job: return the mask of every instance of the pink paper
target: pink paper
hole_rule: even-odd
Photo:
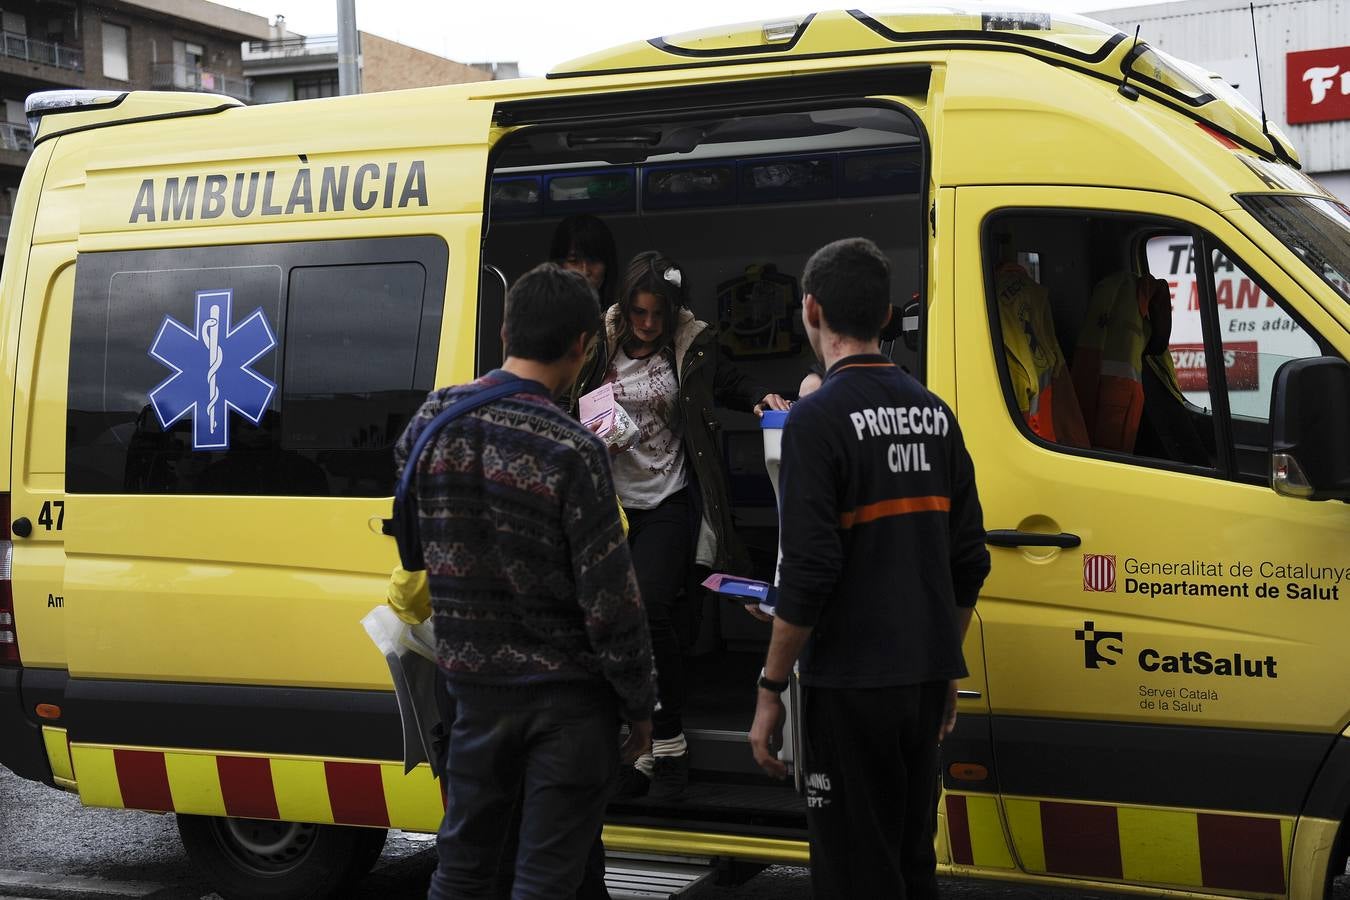
[[[579,416],[583,425],[602,438],[615,428],[615,403],[613,395],[613,386],[610,382],[581,397],[579,403]]]

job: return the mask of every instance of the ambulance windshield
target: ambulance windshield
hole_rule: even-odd
[[[1291,250],[1346,301],[1350,302],[1350,207],[1331,199],[1283,194],[1254,194],[1239,197],[1246,209]]]

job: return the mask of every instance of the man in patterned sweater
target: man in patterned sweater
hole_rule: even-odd
[[[601,325],[596,293],[581,276],[546,263],[521,277],[508,294],[503,332],[506,358],[502,366],[473,382],[432,392],[400,440],[395,454],[401,466],[422,428],[447,406],[505,380],[519,384],[519,392],[494,400],[447,425],[415,462],[419,528],[430,586],[438,657],[456,708],[445,769],[447,811],[438,837],[439,863],[428,897],[489,897],[516,801],[522,803],[512,894],[515,899],[571,897],[580,883],[588,854],[599,833],[609,784],[622,757],[628,764],[649,746],[655,698],[647,624],[617,510],[607,451],[601,441],[553,403],[578,375],[588,342]],[[620,749],[617,729],[621,718],[631,723],[630,737]]]

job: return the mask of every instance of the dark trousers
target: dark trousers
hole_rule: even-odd
[[[938,897],[934,835],[934,783],[939,763],[937,737],[948,686],[945,681],[908,686],[870,689],[805,688],[803,703],[808,822],[813,895],[820,900],[875,898],[926,900]]]
[[[603,851],[598,841],[609,785],[618,765],[618,713],[613,699],[565,700],[543,689],[524,701],[507,706],[483,703],[461,696],[457,700],[445,770],[447,811],[437,839],[439,863],[431,882],[428,900],[487,900],[498,896],[499,875],[514,869],[510,896],[516,900],[542,900],[577,895],[585,870],[599,866],[603,891]],[[501,858],[513,839],[518,841],[513,865]]]
[[[676,603],[688,575],[692,553],[692,513],[688,487],[672,495],[650,510],[628,509],[630,552],[650,630],[653,656],[657,671],[657,692],[661,707],[653,716],[653,738],[672,739],[684,731],[681,716],[687,690],[682,645],[676,620]]]

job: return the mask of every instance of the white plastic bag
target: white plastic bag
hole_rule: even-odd
[[[435,778],[440,775],[437,745],[450,723],[442,723],[437,693],[443,690],[436,661],[434,633],[429,619],[417,625],[406,624],[384,603],[370,611],[360,622],[388,663],[402,721],[405,775],[422,762],[430,763]]]

